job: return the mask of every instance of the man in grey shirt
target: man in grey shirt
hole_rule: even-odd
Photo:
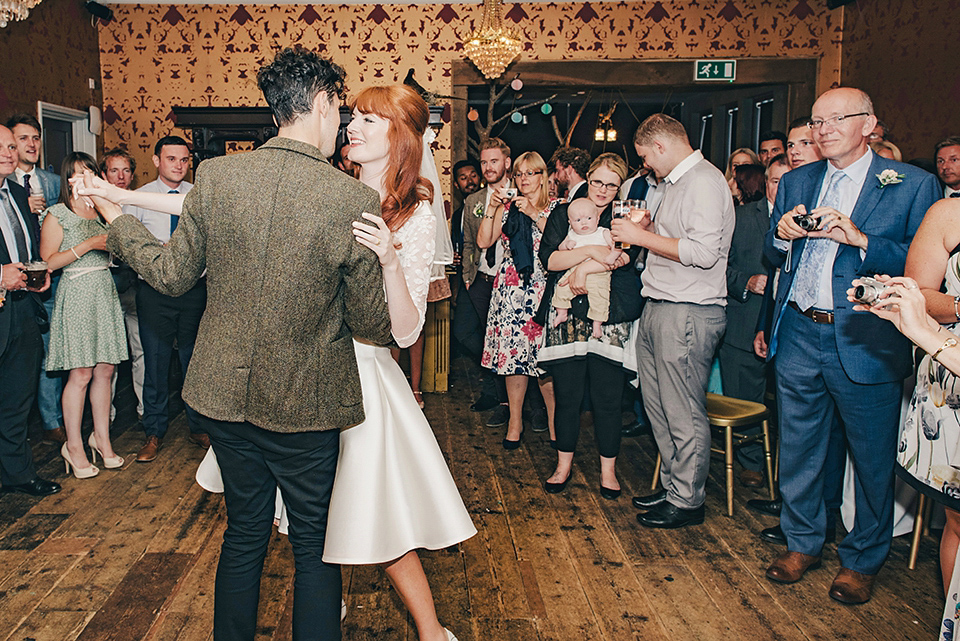
[[[634,140],[644,163],[662,180],[663,196],[652,220],[615,219],[612,227],[613,239],[646,247],[649,252],[642,278],[642,295],[648,300],[640,319],[637,344],[639,372],[645,406],[662,459],[661,474],[663,489],[653,495],[634,498],[633,505],[646,511],[637,518],[646,527],[673,528],[702,523],[704,515],[705,486],[710,456],[710,429],[706,413],[706,390],[714,354],[725,328],[726,268],[735,220],[732,196],[722,173],[692,148],[682,124],[665,114],[655,114],[642,123]]]

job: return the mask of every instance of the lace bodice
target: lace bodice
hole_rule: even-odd
[[[394,234],[394,241],[401,246],[397,252],[408,290],[418,312],[419,318],[415,331],[408,335],[401,337],[394,334],[394,338],[400,347],[406,347],[414,343],[419,335],[424,324],[427,306],[427,298],[436,245],[436,218],[426,202],[421,201],[411,218],[398,230]]]

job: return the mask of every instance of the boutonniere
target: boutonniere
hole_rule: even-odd
[[[894,169],[887,169],[876,175],[881,189],[889,185],[893,185],[901,183],[904,177],[904,174],[898,174]]]
[[[474,217],[478,218],[482,218],[484,214],[484,207],[482,203],[477,203],[473,212]]]

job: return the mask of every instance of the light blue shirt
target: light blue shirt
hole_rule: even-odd
[[[165,244],[170,241],[171,231],[171,215],[135,206],[130,205],[122,207],[124,212],[135,217],[161,242]],[[172,189],[158,178],[138,189],[137,191],[157,193],[169,193]],[[187,194],[194,186],[183,180],[175,191],[181,194]]]

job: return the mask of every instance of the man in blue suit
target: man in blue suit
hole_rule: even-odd
[[[774,356],[781,426],[780,460],[783,507],[780,520],[789,548],[766,570],[769,580],[791,584],[819,565],[827,519],[823,495],[823,477],[829,434],[836,412],[840,415],[855,468],[856,524],[837,549],[841,567],[828,595],[845,604],[863,603],[870,599],[874,578],[888,554],[892,538],[893,482],[902,382],[911,369],[909,344],[892,325],[868,314],[854,312],[845,295],[853,278],[881,274],[902,275],[908,246],[925,213],[940,195],[935,177],[914,167],[875,156],[868,147],[869,135],[877,123],[870,97],[855,88],[836,88],[823,93],[814,104],[809,127],[825,159],[790,171],[781,181],[764,249],[771,262],[782,267],[768,358]],[[814,218],[815,228],[799,224],[804,214]]]

